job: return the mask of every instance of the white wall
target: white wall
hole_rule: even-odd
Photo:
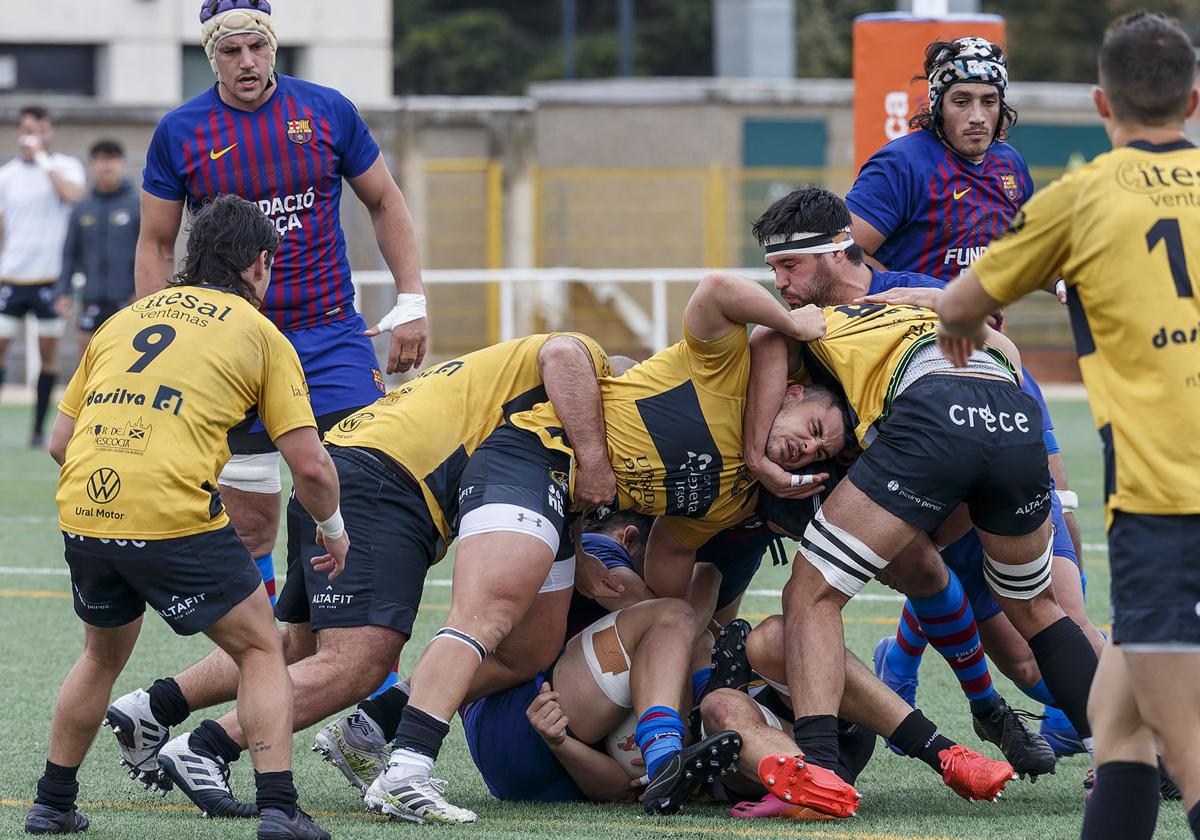
[[[121,104],[171,105],[179,102],[181,87],[180,53],[183,45],[199,45],[199,0],[12,0],[0,0],[0,41],[14,43],[87,43],[100,45],[97,70],[101,85],[97,92],[100,99]],[[360,105],[378,105],[392,96],[391,0],[355,0],[346,3],[323,0],[274,0],[273,16],[280,43],[302,49],[301,65],[307,79],[340,89]]]

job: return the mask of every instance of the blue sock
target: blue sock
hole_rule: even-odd
[[[269,553],[254,559],[264,582],[271,606],[274,607],[276,603],[276,585],[273,558],[272,553],[268,552]]]
[[[711,677],[712,671],[712,667],[705,667],[692,674],[693,703],[703,696],[706,690]]]
[[[1055,702],[1054,698],[1045,684],[1044,680],[1040,680],[1035,685],[1021,689],[1027,696],[1044,705],[1049,706],[1054,706]]]
[[[398,682],[397,667],[398,661],[383,682],[370,696],[372,698],[388,690]]]
[[[681,751],[684,731],[684,725],[677,710],[662,706],[655,706],[648,709],[639,719],[633,736],[641,751],[646,767],[647,775],[651,776],[677,752]]]
[[[1046,719],[1042,724],[1043,731],[1048,729],[1069,734],[1076,737],[1073,727],[1068,720],[1062,710],[1054,706],[1045,706],[1044,711]]]

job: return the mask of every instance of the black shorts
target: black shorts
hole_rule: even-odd
[[[695,562],[712,564],[722,575],[715,608],[720,610],[734,603],[747,589],[760,566],[764,555],[779,538],[759,516],[755,515],[748,520],[717,534],[696,551]],[[787,562],[780,548],[772,551],[778,562]]]
[[[401,467],[382,453],[371,449],[329,446],[329,452],[337,469],[340,488],[340,506],[351,545],[343,572],[333,580],[312,568],[311,559],[326,553],[315,541],[316,524],[294,495],[288,504],[288,575],[274,608],[277,619],[289,623],[309,623],[314,631],[334,627],[382,626],[410,636],[422,594],[426,571],[441,555],[445,545],[430,515],[419,486]]]
[[[127,305],[127,301],[99,301],[97,302],[84,302],[77,322],[78,330],[85,332],[94,332],[109,318]]]
[[[54,311],[55,283],[20,284],[14,283],[0,283],[0,315],[21,319],[30,313],[39,320],[59,320],[59,315]]]
[[[1200,649],[1200,515],[1143,515],[1116,511],[1108,534],[1114,643],[1135,648],[1142,645],[1164,651]]]
[[[505,424],[495,430],[471,456],[460,477],[458,514],[453,526],[454,533],[460,536],[460,527],[467,514],[488,504],[521,509],[512,513],[514,518],[512,530],[552,539],[557,533],[558,543],[555,562],[573,557],[574,546],[566,528],[575,517],[568,515],[570,458],[564,453],[547,449],[534,433]],[[509,530],[498,521],[494,530]]]
[[[218,530],[171,539],[139,541],[95,538],[64,533],[65,557],[70,569],[76,614],[88,625],[110,628],[122,626],[141,617],[147,602],[178,635],[192,635],[208,628],[263,585],[261,574],[231,524]]]
[[[251,431],[251,427],[255,425],[259,418],[256,411],[251,411],[242,421],[228,431],[227,440],[232,455],[245,455],[260,454],[277,451],[269,434],[265,430]],[[362,407],[351,407],[327,413],[315,418],[318,434],[323,439],[326,433],[346,417],[359,411]]]
[[[1036,402],[1011,382],[959,375],[933,374],[922,377],[893,400],[889,416],[879,429],[879,434],[848,471],[848,478],[867,496],[890,513],[927,532],[936,529],[961,502],[967,503],[973,524],[984,531],[1004,536],[1017,536],[1034,532],[1050,514],[1050,481],[1042,428],[1042,414]]]

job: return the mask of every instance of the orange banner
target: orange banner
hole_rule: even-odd
[[[853,29],[853,76],[855,83],[854,109],[855,167],[857,171],[870,155],[891,140],[908,133],[907,120],[928,102],[928,84],[920,80],[912,81],[913,75],[921,75],[926,47],[933,41],[975,36],[1003,44],[1005,35],[1004,19],[997,15],[956,15],[943,19],[915,18],[904,13],[865,14],[856,18]]]

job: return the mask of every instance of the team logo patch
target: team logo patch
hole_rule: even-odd
[[[1014,201],[1018,200],[1020,193],[1019,187],[1016,178],[1014,174],[1000,174],[1001,186],[1005,194],[1010,200]]]
[[[303,144],[307,143],[312,139],[313,131],[311,120],[307,119],[286,120],[287,137],[292,143],[299,144]]]
[[[372,368],[372,373],[375,385],[380,392],[384,393],[386,390],[383,376],[380,370],[376,368]]]
[[[118,473],[113,468],[99,468],[92,473],[88,480],[86,488],[89,499],[98,504],[106,504],[116,499],[121,489],[121,480]]]

